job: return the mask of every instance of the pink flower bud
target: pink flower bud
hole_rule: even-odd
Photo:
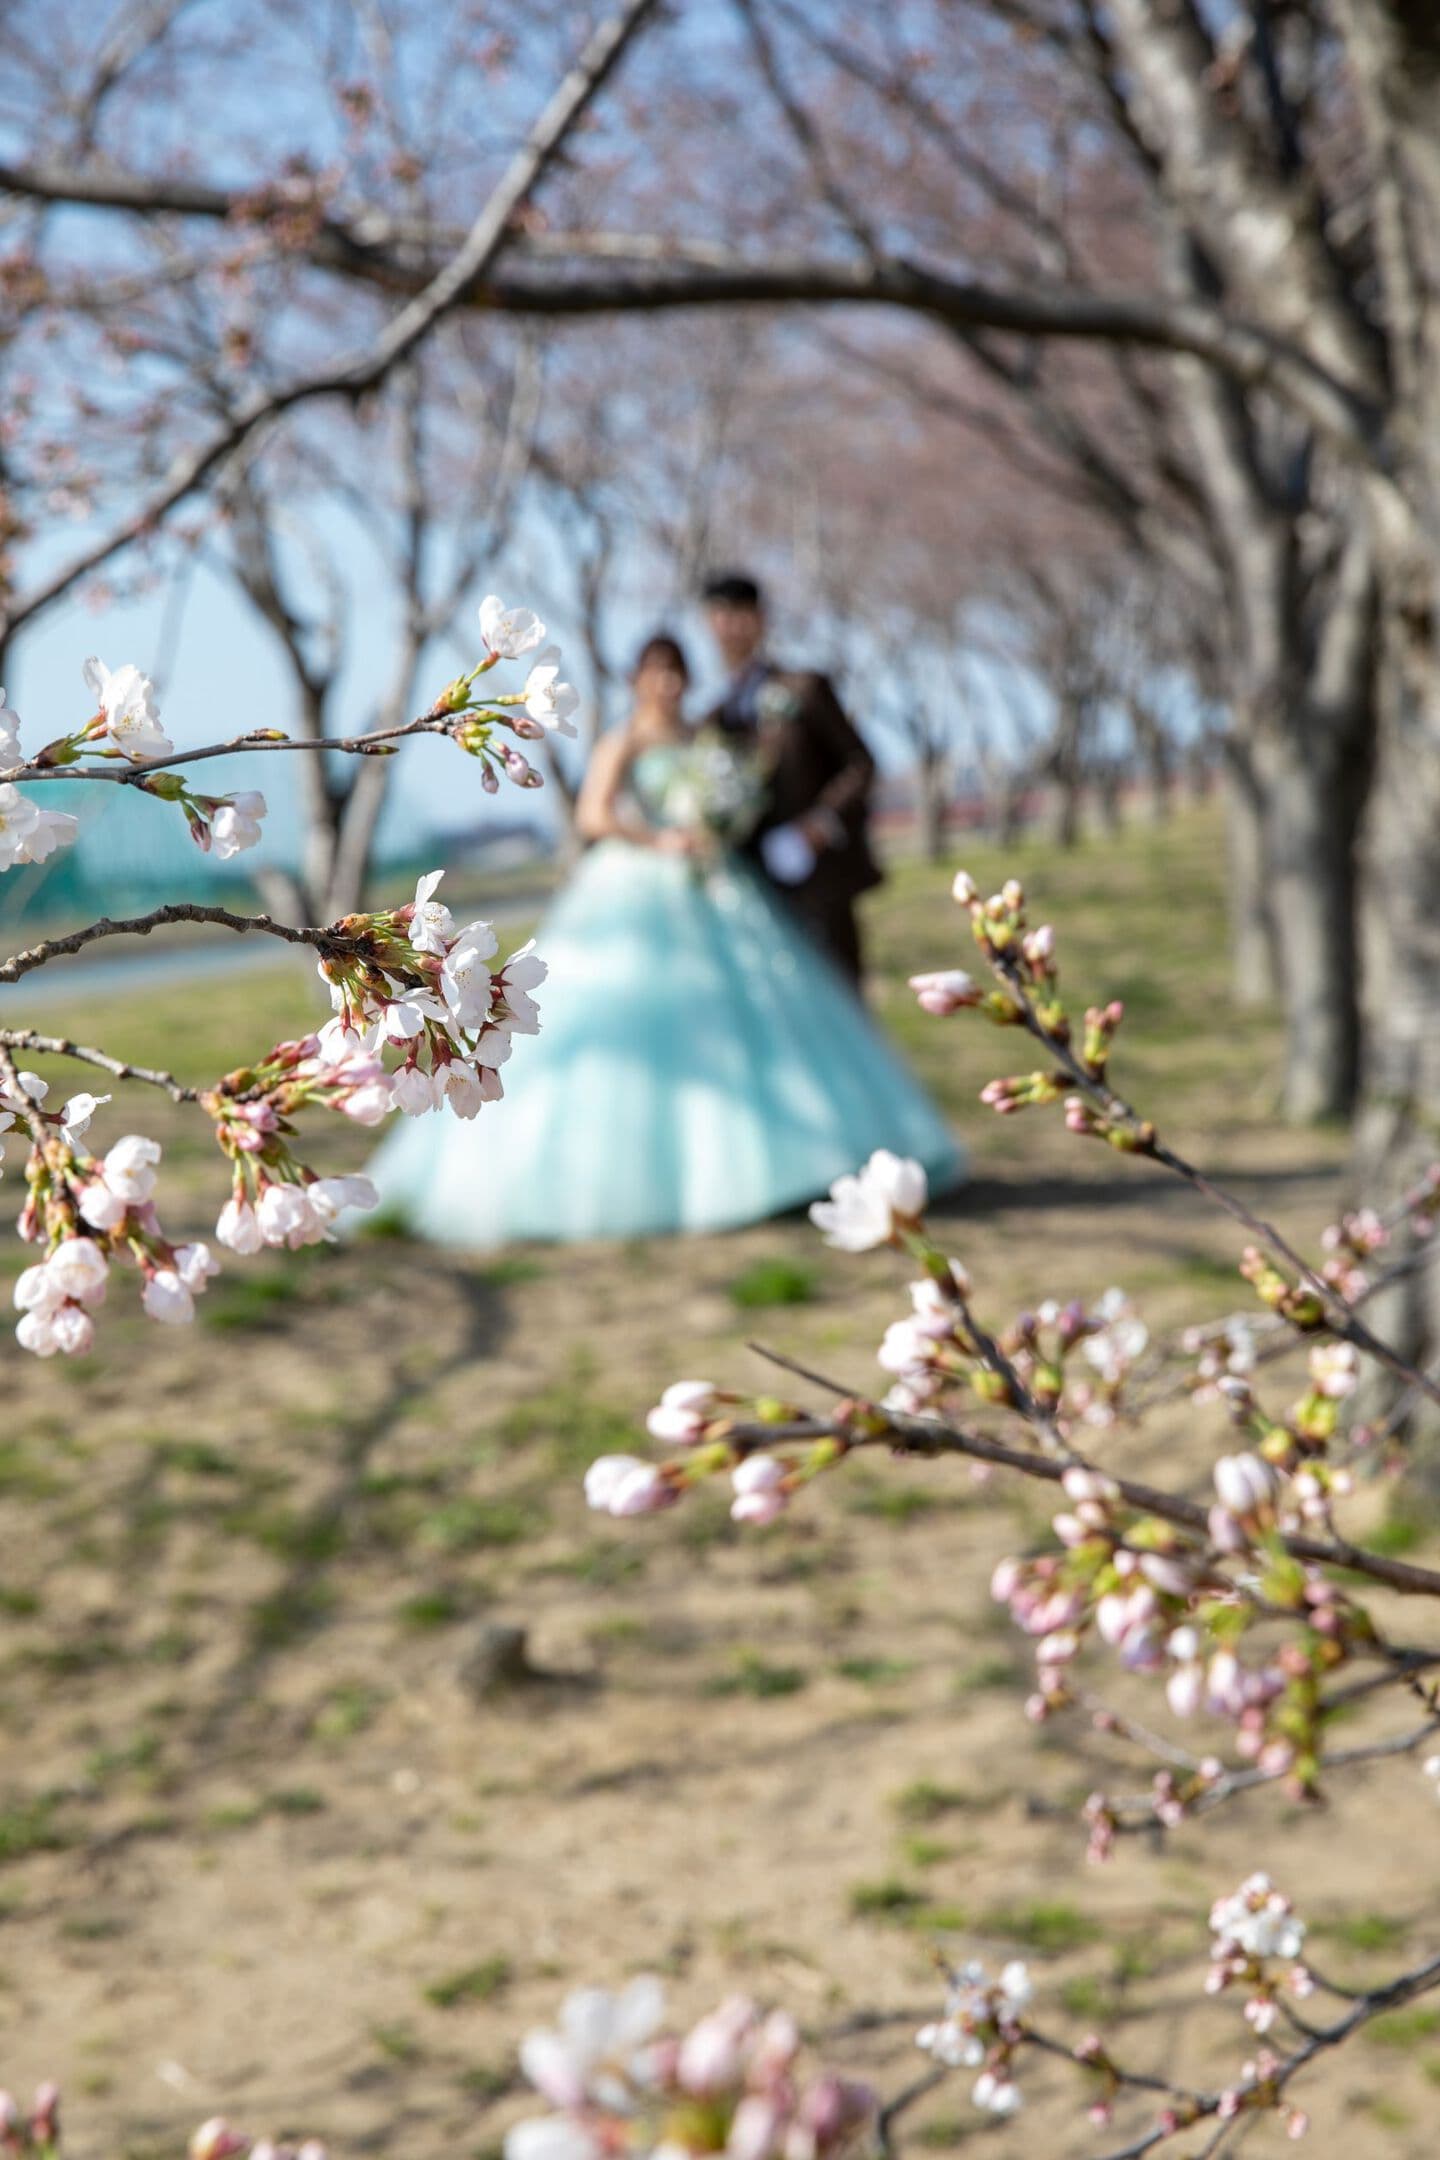
[[[952,885],[952,896],[956,903],[962,906],[968,906],[978,898],[979,890],[974,880],[967,871],[962,870],[956,873]]]

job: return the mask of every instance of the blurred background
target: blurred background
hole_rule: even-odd
[[[916,1015],[904,976],[964,960],[949,875],[1024,876],[1079,995],[1125,999],[1128,1092],[1303,1235],[1328,1220],[1347,1163],[1395,1187],[1434,1140],[1436,774],[1422,483],[1404,461],[1429,407],[1384,241],[1411,117],[1398,95],[1387,163],[1362,7],[1016,0],[694,0],[632,6],[582,113],[518,193],[485,263],[401,357],[336,395],[306,388],[339,355],[366,355],[455,257],[611,9],[555,0],[11,0],[0,21],[0,650],[30,746],[88,718],[83,657],[139,663],[181,748],[269,725],[318,738],[399,723],[478,657],[482,594],[537,608],[583,695],[579,740],[557,745],[543,791],[482,796],[478,767],[430,740],[391,760],[222,760],[213,784],[267,789],[265,843],[234,865],[199,856],[175,812],[119,789],[66,790],[79,845],[0,881],[6,951],[42,932],[188,895],[322,923],[445,865],[450,904],[520,942],[575,859],[574,791],[643,637],[663,625],[692,644],[700,710],[721,684],[694,598],[706,570],[749,568],[771,593],[775,651],[831,675],[882,764],[877,830],[891,876],[866,903],[875,1008],[965,1137],[972,1174],[943,1217],[992,1318],[1122,1281],[1157,1328],[1235,1306],[1232,1243],[1180,1196],[1026,1121],[980,1122],[993,1041]],[[180,1336],[115,1310],[94,1353],[42,1367],[7,1350],[0,1474],[0,1996],[8,2079],[63,2078],[79,2150],[159,2151],[216,2108],[351,2149],[492,2152],[517,2103],[512,2044],[569,1983],[660,1968],[692,2008],[726,1985],[777,1998],[896,2078],[934,1989],[932,1943],[1029,1954],[1078,2020],[1141,2018],[1150,2052],[1186,2041],[1208,1898],[1253,1863],[1258,1814],[1145,1847],[1081,1882],[1073,1807],[1104,1771],[1102,1741],[1037,1742],[1018,1715],[1022,1659],[987,1602],[988,1561],[1040,1525],[1028,1497],[908,1463],[853,1477],[744,1541],[719,1505],[628,1528],[586,1520],[578,1480],[679,1372],[756,1384],[755,1336],[866,1385],[896,1291],[881,1257],[843,1263],[795,1219],[720,1238],[466,1256],[415,1248],[385,1223],[342,1250],[265,1255],[227,1270]],[[182,931],[0,988],[0,1024],[71,1030],[200,1082],[317,1016],[310,968]],[[1376,1854],[1361,1780],[1327,1829],[1286,1824],[1332,1970],[1363,1979],[1420,1923],[1418,1779]],[[1440,2041],[1419,2011],[1326,2071],[1347,2150],[1421,2154]],[[204,1233],[226,1184],[205,1133],[147,1102],[184,1230]],[[982,2132],[946,2094],[916,2116],[916,2143],[949,2150]],[[986,2151],[1035,2151],[1074,2117],[984,2131]],[[1368,1845],[1366,1910],[1346,1906],[1345,1832]],[[1187,1412],[1147,1445],[1214,1451]],[[350,1132],[321,1141],[322,1168],[358,1168]],[[1429,1523],[1377,1521],[1395,1551],[1429,1539]],[[1424,1278],[1395,1324],[1425,1338]]]

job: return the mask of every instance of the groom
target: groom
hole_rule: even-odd
[[[858,987],[863,966],[854,905],[859,894],[880,882],[881,874],[870,851],[866,827],[876,767],[825,675],[779,667],[765,652],[766,616],[762,592],[753,577],[733,573],[710,578],[701,590],[711,632],[730,677],[725,696],[709,718],[722,732],[754,742],[767,778],[765,809],[744,851],[781,894],[816,942]]]

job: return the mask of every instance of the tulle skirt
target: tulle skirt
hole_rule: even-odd
[[[536,940],[550,973],[540,990],[541,1034],[518,1038],[503,1074],[505,1097],[466,1124],[445,1111],[396,1120],[370,1168],[385,1211],[431,1242],[482,1249],[521,1239],[571,1241],[729,1228],[759,1221],[814,1198],[881,1146],[923,1162],[937,1191],[959,1180],[964,1158],[934,1106],[843,981],[757,876],[738,862],[702,873],[681,859],[608,841],[592,848],[549,912]]]

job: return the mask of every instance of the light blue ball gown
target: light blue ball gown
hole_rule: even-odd
[[[730,856],[711,869],[615,839],[593,845],[547,915],[536,944],[550,971],[539,993],[541,1033],[518,1039],[502,1074],[506,1097],[466,1123],[443,1111],[396,1120],[370,1168],[384,1210],[433,1243],[482,1249],[521,1239],[572,1241],[726,1229],[760,1221],[815,1198],[881,1146],[923,1163],[937,1192],[958,1181],[964,1157],[936,1109],[842,980],[756,874]],[[671,748],[657,745],[637,758],[629,783],[634,801],[649,822],[662,824]]]

